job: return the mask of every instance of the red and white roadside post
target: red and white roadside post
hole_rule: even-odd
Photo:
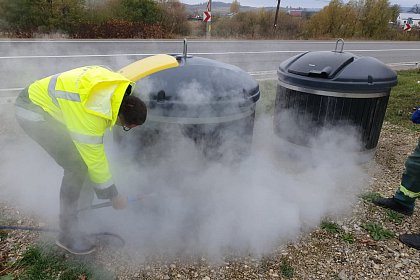
[[[206,22],[206,37],[209,38],[211,37],[211,0],[208,0],[207,7],[206,11],[203,14],[203,21]]]

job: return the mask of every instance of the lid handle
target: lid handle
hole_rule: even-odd
[[[187,40],[185,37],[184,39],[183,54],[183,55],[186,60],[187,56]]]
[[[317,77],[327,79],[331,73],[332,69],[330,66],[326,66],[328,67],[325,67],[321,70],[313,70],[309,71],[308,76],[311,77]]]
[[[341,50],[338,52],[342,53],[343,52],[344,44],[344,40],[341,38],[339,38],[336,42],[335,50],[333,51],[337,52],[337,48],[340,41],[342,43],[341,46]]]

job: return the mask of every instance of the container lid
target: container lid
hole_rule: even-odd
[[[300,87],[308,89],[341,92],[363,93],[389,91],[389,89],[397,84],[397,73],[375,58],[369,57],[360,57],[348,52],[326,51],[320,51],[318,52],[308,52],[297,55],[283,62],[278,69],[278,77],[280,82],[291,85]]]
[[[205,114],[210,115],[215,115],[228,114],[239,110],[243,107],[248,108],[259,99],[259,85],[248,73],[235,66],[204,58],[187,56],[176,56],[180,66],[160,71],[155,73],[136,82],[135,94],[145,101],[152,110],[159,108],[163,110],[160,114],[169,115],[185,115],[185,112],[196,116]],[[194,106],[194,110],[190,109]]]

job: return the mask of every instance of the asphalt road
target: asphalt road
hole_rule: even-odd
[[[52,41],[32,40],[0,40],[0,75],[1,79],[0,92],[0,103],[9,102],[7,98],[12,97],[22,88],[34,80],[79,66],[95,64],[104,65],[116,70],[132,62],[150,55],[163,53],[174,54],[183,53],[183,40],[56,40]],[[328,41],[289,41],[267,40],[244,41],[222,40],[189,40],[187,45],[189,54],[213,59],[235,65],[247,71],[257,79],[275,78],[275,72],[281,62],[294,55],[308,51],[330,51],[336,49],[340,50],[342,45],[334,40]],[[346,41],[343,47],[344,51],[353,53],[357,55],[374,57],[396,69],[414,65],[420,61],[420,42],[370,41]]]

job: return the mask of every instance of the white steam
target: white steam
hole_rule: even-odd
[[[96,232],[105,230],[117,233],[126,239],[128,249],[146,255],[162,252],[166,255],[193,254],[197,253],[218,257],[230,251],[257,254],[269,252],[280,244],[294,240],[303,232],[315,228],[325,216],[346,214],[366,181],[367,174],[360,164],[360,145],[357,134],[350,128],[346,128],[322,131],[317,137],[311,140],[311,148],[301,147],[287,142],[273,133],[272,116],[262,115],[255,121],[253,143],[248,147],[250,155],[238,163],[222,160],[207,160],[192,139],[186,137],[177,125],[171,126],[167,133],[148,151],[137,142],[135,137],[129,137],[124,148],[113,142],[110,134],[105,143],[116,183],[121,193],[129,195],[144,194],[144,200],[132,204],[125,210],[117,211],[107,208],[94,210],[85,214],[81,222],[84,230]],[[0,155],[0,195],[2,199],[15,201],[17,206],[29,210],[57,226],[59,192],[62,171],[57,165],[43,150],[20,131],[16,134],[2,133],[0,140],[2,151]],[[231,143],[229,135],[235,131],[229,130],[221,149],[225,155],[231,146],[237,144],[238,137]],[[5,126],[18,126],[10,115]],[[200,86],[193,84],[187,88],[191,90]],[[296,128],[289,125],[288,130],[292,131]],[[4,106],[0,108],[3,115]]]

